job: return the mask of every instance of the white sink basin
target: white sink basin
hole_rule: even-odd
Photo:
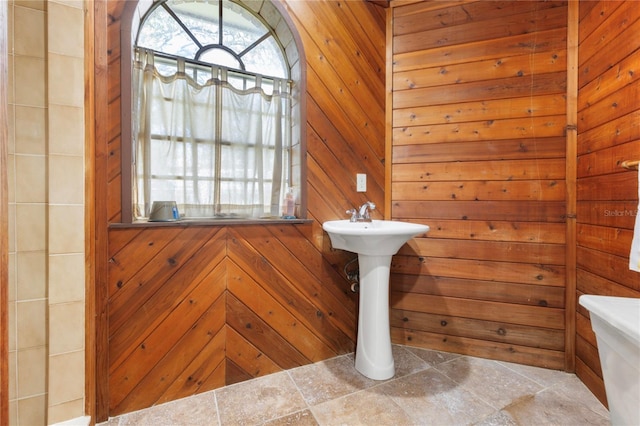
[[[347,220],[335,220],[323,223],[323,229],[329,234],[333,247],[363,255],[394,255],[411,238],[429,231],[429,226],[399,221],[375,220],[371,222],[351,222]]]
[[[348,220],[336,220],[323,223],[323,228],[329,235],[334,248],[350,251],[358,254],[359,268],[359,314],[355,360],[355,368],[365,376],[377,380],[385,380],[394,376],[395,371],[391,345],[389,315],[389,282],[391,258],[410,238],[429,232],[429,226],[398,221],[376,220],[369,222],[352,222]]]

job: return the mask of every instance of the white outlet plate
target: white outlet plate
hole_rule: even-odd
[[[366,174],[360,173],[356,174],[357,192],[366,192],[367,181],[367,177]]]

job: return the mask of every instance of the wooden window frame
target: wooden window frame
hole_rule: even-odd
[[[119,223],[130,224],[134,223],[133,217],[132,190],[133,175],[132,166],[133,157],[132,152],[132,130],[131,126],[132,114],[132,85],[133,35],[137,33],[140,23],[135,20],[139,1],[131,0],[124,5],[120,38],[120,47],[121,51],[120,62],[121,138],[121,211]],[[302,219],[307,218],[306,159],[306,63],[302,41],[286,9],[278,1],[270,1],[287,24],[297,50],[299,73],[299,78],[292,80],[295,87],[292,91],[294,95],[293,103],[298,105],[292,112],[292,121],[298,116],[299,120],[292,123],[292,127],[300,130],[292,134],[291,165],[299,168],[298,173],[291,172],[291,185],[298,188],[297,216]],[[243,219],[242,222],[263,222],[258,219]],[[211,218],[210,223],[220,223],[219,219]],[[290,74],[295,65],[288,63]],[[274,33],[275,38],[275,29],[265,22]],[[200,222],[208,220],[203,218]]]

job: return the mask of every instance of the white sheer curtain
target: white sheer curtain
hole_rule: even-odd
[[[154,56],[152,51],[137,49],[132,79],[133,101],[133,204],[135,219],[147,217],[153,201],[176,201],[181,214],[187,217],[267,217],[279,215],[289,170],[290,112],[289,85],[287,81],[245,76],[217,67],[194,66],[181,60],[171,62]]]

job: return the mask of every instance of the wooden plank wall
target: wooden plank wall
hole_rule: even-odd
[[[302,38],[307,79],[306,141],[307,201],[309,224],[209,226],[129,227],[109,226],[120,221],[121,84],[120,67],[121,16],[125,2],[117,0],[95,2],[96,98],[96,311],[97,368],[96,377],[97,420],[249,378],[354,351],[357,304],[342,273],[343,265],[355,255],[332,250],[320,223],[345,216],[344,211],[369,199],[378,204],[377,217],[384,215],[384,185],[385,9],[365,2],[318,1],[308,2],[292,1],[278,2]],[[368,173],[368,193],[355,192],[355,173]]]
[[[577,297],[583,294],[593,294],[640,298],[640,274],[628,269],[629,252],[638,205],[637,172],[621,168],[620,164],[626,160],[640,160],[640,14],[638,3],[631,1],[580,2],[578,119],[577,232]],[[605,405],[606,400],[595,336],[591,328],[588,311],[578,305],[576,343],[576,373]]]
[[[424,223],[432,227],[426,238],[417,239],[403,248],[392,264],[391,303],[392,339],[399,343],[557,369],[564,369],[565,329],[565,165],[567,5],[562,1],[473,2],[391,2],[393,18],[391,218]]]

